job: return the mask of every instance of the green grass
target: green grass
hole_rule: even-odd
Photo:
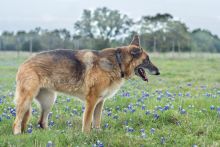
[[[13,100],[13,96],[15,88],[15,76],[18,66],[27,58],[28,54],[21,54],[18,59],[15,53],[8,53],[0,52],[0,99],[3,101],[0,104],[0,146],[46,146],[48,141],[52,141],[54,146],[91,146],[99,140],[106,146],[191,146],[195,145],[200,146],[220,146],[220,55],[216,54],[176,54],[172,56],[171,54],[152,54],[152,62],[160,68],[161,76],[149,76],[148,84],[137,77],[127,81],[115,97],[106,101],[103,112],[102,127],[102,131],[94,130],[88,135],[81,133],[81,125],[82,108],[83,104],[73,97],[61,94],[58,96],[57,101],[52,110],[52,115],[48,121],[54,121],[54,126],[50,126],[48,130],[43,130],[36,127],[39,114],[39,109],[35,103],[32,104],[35,111],[29,123],[34,127],[32,133],[26,133],[16,136],[12,135],[12,125],[14,118],[10,112],[10,108],[14,108]],[[163,111],[155,109],[160,107],[164,108],[165,104],[169,106],[169,110]],[[141,136],[140,129],[144,129],[146,136]],[[131,112],[128,108],[129,103],[135,111]],[[186,114],[181,114],[180,107],[185,110]],[[154,119],[154,113],[159,115],[158,119]],[[155,133],[150,132],[151,128],[155,128]],[[215,106],[214,110],[209,109],[211,105]],[[146,106],[146,110],[142,110],[142,105]],[[147,110],[151,111],[149,115],[145,114]],[[127,128],[133,129],[133,132],[129,132]],[[158,95],[162,95],[160,100],[158,100]],[[68,120],[72,125],[67,125]],[[70,98],[70,102],[67,102],[67,98]],[[73,114],[73,110],[78,112]],[[109,112],[111,112],[111,116],[108,116]],[[107,128],[104,127],[108,124]]]

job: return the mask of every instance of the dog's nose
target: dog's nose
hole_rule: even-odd
[[[154,75],[160,75],[160,72],[158,70],[157,73]]]

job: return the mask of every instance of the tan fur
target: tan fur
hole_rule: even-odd
[[[76,96],[85,102],[85,111],[83,117],[83,121],[82,132],[90,132],[91,124],[93,121],[93,128],[100,128],[102,107],[103,107],[105,99],[111,97],[116,93],[123,83],[125,79],[131,78],[134,74],[134,68],[141,64],[148,54],[144,51],[138,59],[133,59],[130,52],[135,48],[140,47],[132,44],[124,47],[120,47],[123,61],[122,69],[124,69],[125,75],[124,79],[121,76],[121,71],[115,57],[116,48],[111,48],[105,49],[97,53],[89,50],[74,51],[68,50],[68,55],[65,50],[60,50],[49,52],[45,52],[38,54],[24,62],[20,67],[18,71],[16,81],[17,81],[16,94],[16,118],[14,122],[13,129],[14,134],[18,134],[25,129],[25,127],[29,119],[31,110],[31,103],[34,97],[39,101],[42,110],[39,122],[42,128],[47,128],[47,120],[48,114],[55,100],[55,91],[61,92],[75,96]]]

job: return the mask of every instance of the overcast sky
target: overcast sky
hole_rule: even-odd
[[[220,0],[0,0],[0,31],[7,30],[11,31],[24,30],[29,30],[39,26],[44,29],[65,28],[72,31],[74,22],[79,19],[82,13],[83,9],[90,9],[92,10],[96,8],[105,6],[111,9],[116,9],[125,14],[137,20],[144,15],[154,15],[157,13],[164,13],[166,12],[171,14],[175,17],[186,23],[190,30],[197,28],[201,28],[210,30],[214,34],[220,35]]]

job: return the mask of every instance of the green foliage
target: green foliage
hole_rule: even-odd
[[[109,47],[111,41],[121,35],[128,33],[129,29],[133,23],[132,19],[128,18],[128,16],[127,15],[119,14],[121,13],[117,10],[111,10],[105,7],[101,8],[96,8],[93,12],[89,10],[84,10],[81,19],[75,23],[74,27],[76,31],[78,36],[92,40],[95,49],[102,49],[108,47]]]
[[[210,52],[220,52],[220,42],[218,36],[212,35],[211,32],[210,32],[206,30],[197,29],[192,32],[191,37],[193,41],[193,51],[197,51]]]
[[[112,10],[103,6],[102,8],[98,8],[93,11],[89,10],[84,10],[81,17],[74,25],[74,32],[72,35],[67,29],[56,29],[51,31],[38,27],[28,32],[23,31],[13,32],[4,31],[0,36],[0,50],[9,50],[26,51],[31,50],[31,45],[33,51],[49,50],[59,48],[68,48],[81,49],[85,48],[98,50],[109,47],[121,46],[121,44],[128,45],[130,42],[134,34],[139,34],[141,38],[142,47],[149,51],[160,52],[200,52],[220,52],[220,40],[217,36],[206,30],[197,29],[193,31],[189,31],[187,25],[179,20],[175,20],[172,15],[167,13],[161,14],[159,13],[154,16],[143,16],[136,22],[124,14],[122,14],[117,10]],[[32,39],[32,46],[31,44]]]
[[[42,46],[39,40],[35,39],[32,40],[32,44],[33,48],[32,46],[32,51],[36,52],[39,51],[43,50],[42,47]],[[30,49],[30,41],[27,41],[23,43],[21,47],[23,51],[29,51]]]

